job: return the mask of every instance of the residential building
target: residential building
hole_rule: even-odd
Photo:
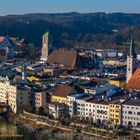
[[[10,84],[10,82],[6,77],[3,82],[2,80],[0,83],[0,102],[4,102],[4,103],[9,105],[11,109],[14,113],[17,113],[17,90],[15,86]]]
[[[43,91],[39,92],[35,92],[33,93],[34,97],[34,106],[37,110],[39,107],[45,107],[47,103],[46,91]]]
[[[97,123],[102,123],[109,120],[109,102],[104,100],[102,100],[98,102],[97,101],[96,106],[95,119]]]
[[[122,124],[125,126],[135,126],[140,127],[140,99],[131,99],[133,100],[128,100],[123,103],[122,106]]]
[[[121,103],[118,101],[114,101],[110,103],[109,106],[109,118],[111,122],[115,125],[121,125],[122,121],[122,112]]]
[[[97,99],[93,98],[91,99],[86,101],[85,108],[85,114],[86,120],[88,120],[92,122],[96,122],[96,103],[99,101]]]
[[[61,119],[66,116],[68,115],[68,106],[67,108],[66,104],[55,103],[51,103],[48,105],[49,111],[49,115],[52,115],[50,116],[56,119],[62,118]]]
[[[77,99],[83,98],[81,97],[85,97],[88,96],[82,93],[75,93],[73,94],[69,94],[67,97],[67,104],[69,108],[69,113],[70,117],[77,115],[77,101],[76,103]]]
[[[87,101],[93,98],[93,96],[85,96],[87,97],[83,97],[81,98],[76,100],[77,106],[77,116],[82,120],[86,120],[86,101]]]

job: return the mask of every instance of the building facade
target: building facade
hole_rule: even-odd
[[[42,43],[41,56],[40,60],[43,61],[45,61],[46,62],[48,58],[48,51],[49,47],[48,49],[49,45],[49,32],[47,32],[43,35],[42,39]]]
[[[115,125],[121,125],[122,123],[122,111],[121,104],[119,103],[113,103],[109,104],[109,118],[111,122]]]
[[[17,94],[17,90],[16,86],[10,84],[10,81],[6,78],[7,79],[2,79],[4,80],[0,81],[0,102],[2,102],[9,105],[10,109],[15,113],[19,112],[18,111],[18,103]]]
[[[34,95],[34,104],[35,108],[39,109],[37,108],[41,107],[45,107],[47,103],[46,99],[47,101],[46,92],[44,91],[40,92],[35,92]]]
[[[95,115],[95,119],[97,123],[102,123],[109,120],[109,103],[106,101],[102,101],[104,100],[100,101],[97,103],[96,104],[96,110]]]
[[[140,127],[140,100],[138,99],[134,100],[129,100],[123,103],[122,106],[122,124],[125,126],[127,126]]]

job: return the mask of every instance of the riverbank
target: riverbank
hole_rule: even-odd
[[[112,131],[103,130],[98,128],[99,129],[80,129],[82,128],[77,129],[76,127],[68,126],[63,126],[60,124],[54,123],[56,124],[51,123],[46,120],[42,121],[39,119],[37,120],[35,116],[37,116],[38,115],[34,115],[34,118],[31,118],[31,115],[33,114],[30,114],[30,118],[26,116],[28,115],[26,114],[25,116],[20,114],[20,115],[11,114],[9,120],[10,122],[14,123],[17,127],[21,127],[26,128],[31,132],[34,134],[37,139],[43,137],[53,136],[59,134],[63,134],[67,135],[68,134],[72,136],[73,137],[88,136],[94,139],[95,139],[95,137],[100,139],[111,140],[115,140],[121,137],[122,140],[122,138],[126,140],[128,139],[132,139],[133,140],[136,136],[137,135],[131,132],[130,134],[130,132],[125,135],[124,136],[116,133],[116,134]]]

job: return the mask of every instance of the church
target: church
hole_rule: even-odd
[[[49,32],[46,32],[42,37],[42,43],[41,56],[40,60],[46,62],[48,58],[49,42]]]
[[[131,32],[131,40],[129,54],[127,56],[127,66],[126,79],[126,83],[128,83],[132,76],[134,72],[137,67],[137,62],[136,55],[135,51],[134,46],[133,36]]]

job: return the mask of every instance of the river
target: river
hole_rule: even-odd
[[[21,138],[0,138],[0,140],[101,140],[99,139],[87,136],[79,135],[81,136],[74,136],[70,134],[62,133],[58,132],[60,133],[56,133],[52,136],[45,136],[37,135],[36,137],[35,133],[28,131],[30,130],[24,127],[18,127],[11,123],[10,123],[4,119],[5,118],[0,117],[0,135],[3,134],[21,134],[24,136]]]

